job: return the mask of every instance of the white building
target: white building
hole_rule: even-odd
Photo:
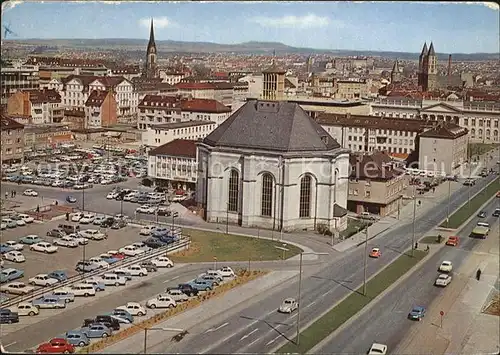
[[[217,127],[217,123],[210,121],[186,121],[184,122],[178,122],[153,125],[144,132],[142,134],[142,144],[148,148],[157,147],[168,143],[176,139],[193,140],[203,139]]]
[[[197,178],[197,173],[196,144],[194,140],[176,139],[168,143],[162,145],[151,150],[148,157],[148,176],[153,179],[156,186],[163,186],[176,189],[189,190],[194,189]]]
[[[181,72],[174,72],[167,70],[163,69],[159,69],[159,76],[162,80],[162,82],[169,83],[167,84],[174,85],[180,83],[182,79],[186,77],[186,74]]]
[[[216,129],[198,145],[198,179],[196,195],[198,202],[203,209],[205,219],[210,222],[221,222],[226,221],[248,227],[259,227],[280,230],[316,230],[323,224],[331,230],[344,230],[347,224],[346,214],[349,167],[349,152],[343,148],[296,103],[252,100],[246,103],[240,110],[229,117],[224,124]]]
[[[216,87],[211,83],[187,82],[181,82],[174,85],[174,87],[178,89],[178,93],[182,96],[203,99],[215,99],[215,95]]]
[[[245,76],[238,79],[238,82],[244,82],[248,83],[248,86],[247,95],[244,99],[248,98],[246,97],[253,98],[258,98],[261,96],[263,89],[263,74],[261,73],[259,74],[249,74]]]
[[[182,121],[190,121],[199,120],[215,122],[218,125],[225,121],[231,114],[231,109],[220,102],[215,100],[205,99],[192,99],[190,100],[183,100],[180,102],[181,108]]]
[[[20,63],[16,63],[12,66],[2,65],[0,70],[1,104],[3,105],[7,104],[7,100],[10,95],[22,90],[36,89],[40,89],[39,68],[37,65],[25,65]]]

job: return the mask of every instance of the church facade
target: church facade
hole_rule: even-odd
[[[257,227],[282,231],[303,230],[316,230],[322,225],[333,231],[341,231],[347,227],[347,200],[349,169],[349,151],[343,148],[297,104],[283,101],[273,101],[251,100],[244,105],[202,141],[198,143],[198,181],[196,194],[198,204],[203,208],[205,220],[212,222],[238,224],[245,227]]]

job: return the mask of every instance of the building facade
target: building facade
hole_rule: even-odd
[[[198,143],[198,179],[196,197],[207,221],[235,223],[247,227],[256,227],[280,230],[317,230],[322,224],[333,231],[341,231],[347,227],[347,181],[349,174],[349,152],[341,148],[337,142],[296,104],[285,102],[252,100],[248,102],[202,141]]]
[[[284,100],[285,84],[285,77],[286,71],[275,64],[273,59],[272,66],[263,71],[262,87],[262,91],[261,98],[265,100]]]
[[[147,149],[160,146],[168,143],[176,139],[191,140],[196,140],[205,138],[209,134],[217,127],[217,123],[210,121],[202,121],[196,120],[194,121],[190,121],[170,123],[160,124],[154,125],[150,127],[144,132],[142,134],[142,143]]]
[[[29,124],[43,124],[60,123],[64,116],[64,110],[61,103],[61,97],[57,91],[48,89],[39,90],[20,91],[10,96],[7,103],[7,114],[12,115],[21,115],[30,117]]]
[[[2,164],[20,163],[24,162],[24,125],[18,122],[6,115],[0,114],[1,146],[1,155],[0,160]]]
[[[351,79],[347,80],[335,80],[335,99],[348,100],[366,98],[370,96],[371,82],[366,79]]]
[[[180,97],[167,95],[146,95],[141,101],[138,106],[138,113],[137,128],[141,130],[146,130],[156,125],[167,123],[181,122],[182,118]]]
[[[113,92],[110,90],[106,91],[98,90],[93,90],[89,96],[85,104],[85,128],[99,128],[112,126],[117,124],[117,104]]]
[[[7,105],[8,97],[18,91],[25,90],[40,89],[39,68],[37,65],[27,65],[16,63],[11,66],[2,66],[0,70],[1,94],[1,105]]]
[[[182,100],[180,101],[182,121],[197,121],[201,120],[215,122],[218,126],[225,121],[231,114],[231,109],[220,102],[215,100],[205,99],[193,99],[189,100]]]

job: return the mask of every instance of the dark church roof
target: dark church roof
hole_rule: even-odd
[[[203,140],[205,144],[212,146],[268,150],[288,152],[311,151],[329,151],[340,147],[339,143],[333,138],[297,104],[284,101],[279,102],[274,101],[250,100]]]

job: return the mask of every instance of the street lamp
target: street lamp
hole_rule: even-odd
[[[302,269],[303,255],[328,255],[330,254],[326,253],[306,252],[302,252],[300,253],[299,274],[298,295],[297,306],[297,311],[296,332],[296,342],[295,342],[297,346],[299,345],[300,337],[300,315],[301,295],[301,291],[302,273]]]
[[[411,254],[412,258],[414,256],[415,236],[416,232],[415,228],[416,218],[416,204],[417,200],[416,195],[416,185],[413,185],[413,214],[412,233],[412,237]]]
[[[82,212],[84,212],[85,208],[85,183],[83,183],[82,188]]]
[[[366,296],[366,289],[367,269],[367,259],[368,249],[367,251],[368,243],[368,230],[369,226],[367,225],[364,231],[365,235],[365,239],[364,258],[364,272],[363,291],[363,295]]]
[[[175,218],[178,217],[179,213],[178,215],[178,212],[172,212],[172,231],[175,227]]]
[[[227,202],[226,205],[226,234],[228,234],[228,228],[229,212],[229,202]]]
[[[147,341],[148,331],[152,330],[157,331],[165,331],[178,332],[185,335],[189,332],[185,331],[187,330],[174,328],[154,327],[145,327],[144,330],[144,335],[143,350],[144,354],[147,354]]]

